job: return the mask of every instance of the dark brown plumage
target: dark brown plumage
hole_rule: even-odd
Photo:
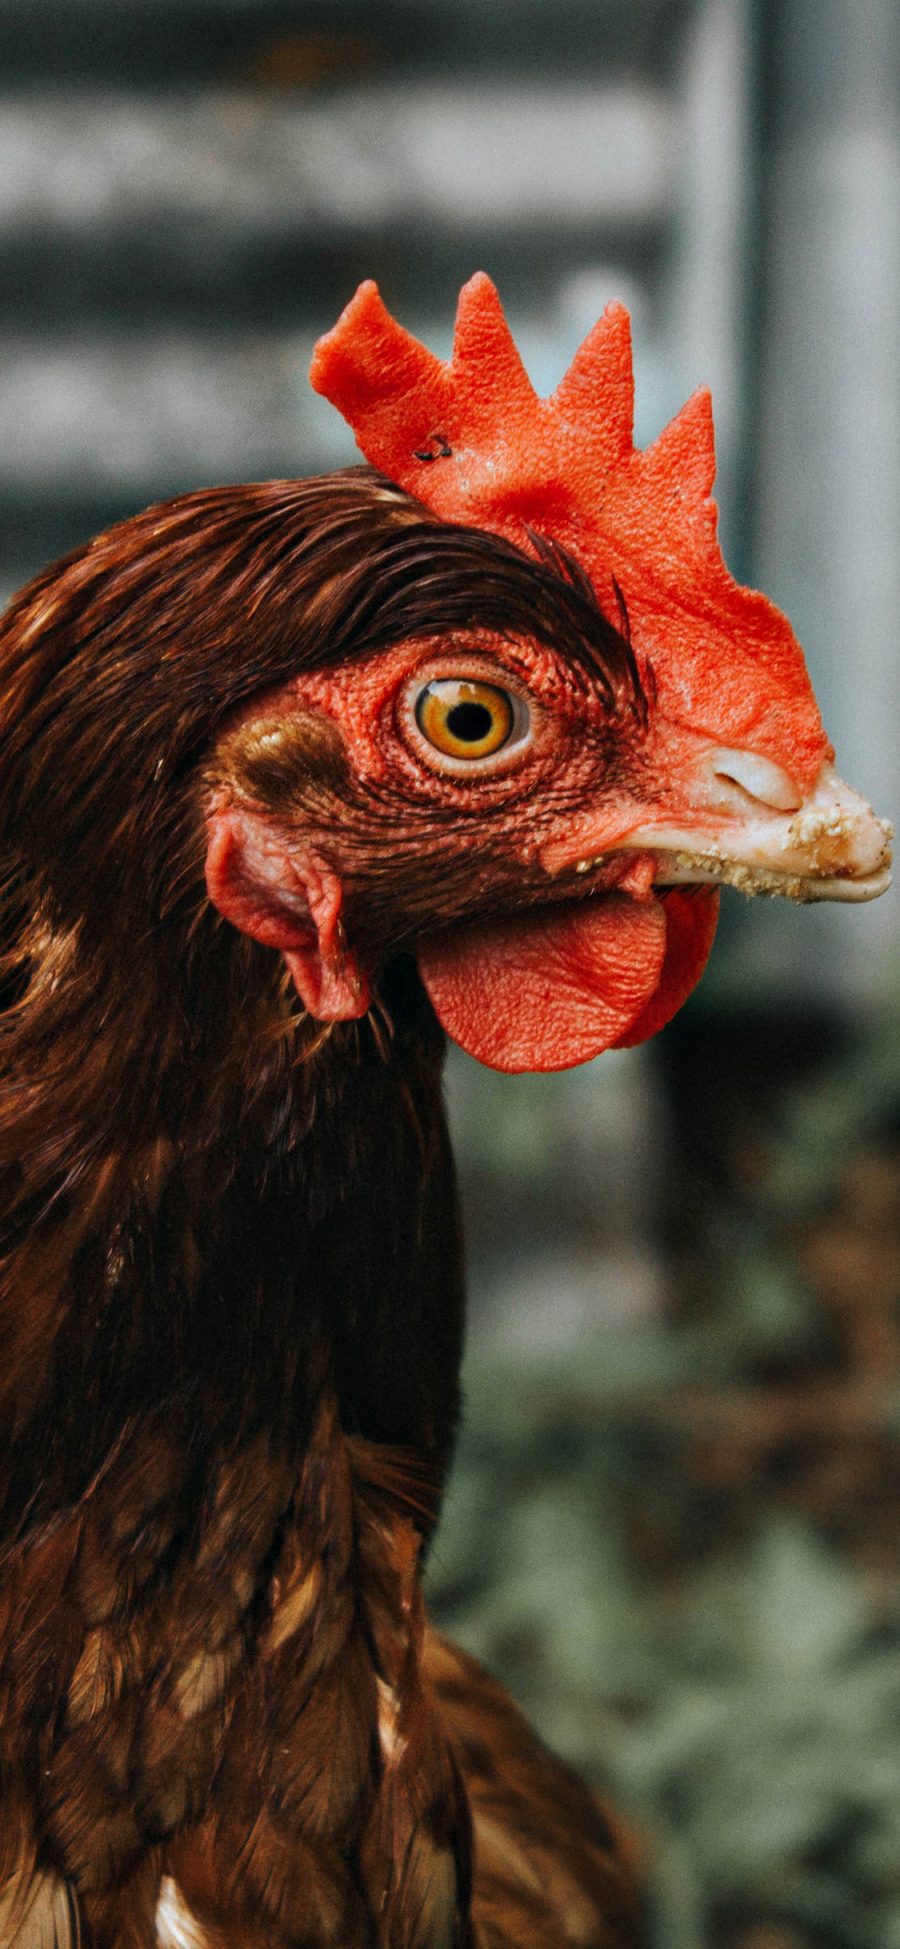
[[[419,1577],[457,1427],[462,1298],[453,1176],[440,1099],[442,1036],[408,951],[422,928],[457,920],[497,897],[527,905],[494,841],[495,875],[471,887],[471,825],[447,842],[446,873],[433,872],[434,824],[399,844],[396,809],[372,803],[378,836],[348,900],[349,923],[377,973],[369,1014],[323,1028],[300,1012],[279,956],[224,924],[206,898],[204,809],[212,795],[327,822],[343,792],[348,756],[322,719],[299,710],[271,736],[271,697],[298,673],[365,659],[408,640],[542,646],[616,721],[640,723],[643,700],[631,649],[560,556],[531,560],[497,537],[443,525],[365,468],[320,481],[224,489],[187,497],[111,531],[30,585],[0,625],[0,727],[3,962],[0,1335],[0,1949],[146,1949],[146,1945],[314,1949],[543,1949],[565,1944],[625,1949],[643,1939],[630,1879],[605,1818],[472,1663],[426,1636]]]

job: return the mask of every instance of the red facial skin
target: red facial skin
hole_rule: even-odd
[[[208,887],[215,904],[243,931],[283,952],[306,1008],[321,1020],[357,1016],[369,1006],[378,962],[399,945],[393,915],[407,907],[415,917],[411,937],[432,1002],[450,1034],[479,1059],[506,1069],[569,1067],[614,1044],[656,1032],[700,976],[714,930],[718,898],[713,892],[656,894],[652,854],[614,850],[660,806],[690,817],[690,804],[670,789],[659,802],[659,745],[654,733],[639,734],[633,722],[613,724],[598,691],[546,649],[481,640],[436,646],[429,642],[401,645],[367,661],[309,675],[255,703],[247,718],[278,724],[314,714],[338,732],[347,781],[338,804],[304,805],[288,818],[221,787],[209,810]],[[487,760],[449,762],[431,749],[414,721],[413,700],[427,681],[458,675],[499,685],[525,702],[530,734]],[[614,855],[586,873],[578,871],[578,828],[589,822],[592,849]],[[390,915],[379,911],[378,859],[393,861]]]

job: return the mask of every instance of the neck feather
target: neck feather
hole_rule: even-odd
[[[442,1471],[455,1427],[461,1330],[461,1288],[453,1179],[440,1099],[442,1040],[411,964],[389,969],[378,1016],[326,1033],[295,1015],[277,964],[262,950],[214,928],[218,951],[173,961],[164,948],[134,967],[133,994],[120,981],[118,1007],[92,1005],[112,984],[89,979],[81,941],[71,975],[23,1008],[18,1021],[17,1130],[8,1125],[8,1238],[2,1293],[5,1341],[6,1531],[78,1499],[132,1425],[148,1416],[185,1431],[198,1454],[240,1431],[301,1455],[326,1375],[347,1433],[411,1450]],[[39,1074],[40,1047],[52,1048],[53,1068]]]

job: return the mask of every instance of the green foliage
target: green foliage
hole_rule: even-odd
[[[615,1440],[597,1438],[609,1404],[598,1391],[590,1418],[582,1380],[577,1420],[570,1398],[554,1421],[555,1388],[539,1402],[531,1379],[532,1426],[507,1424],[496,1438],[483,1415],[510,1378],[496,1373],[474,1392],[470,1424],[431,1573],[431,1597],[442,1623],[511,1686],[549,1740],[611,1790],[650,1842],[650,1878],[657,1892],[659,1949],[698,1949],[718,1905],[755,1901],[801,1923],[810,1903],[808,1876],[820,1856],[837,1856],[846,1879],[841,1908],[814,1941],[866,1945],[885,1942],[893,1925],[900,1846],[897,1755],[900,1726],[900,1646],[884,1642],[883,1612],[856,1574],[802,1521],[761,1510],[748,1548],[700,1562],[656,1585],[637,1572],[622,1534],[622,1484],[640,1457],[628,1451],[636,1434],[620,1421]]]

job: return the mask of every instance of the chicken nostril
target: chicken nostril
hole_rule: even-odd
[[[711,753],[711,768],[715,777],[735,785],[750,798],[762,805],[778,811],[787,812],[798,810],[803,801],[803,796],[790,774],[774,761],[756,753],[745,750],[722,748]]]

